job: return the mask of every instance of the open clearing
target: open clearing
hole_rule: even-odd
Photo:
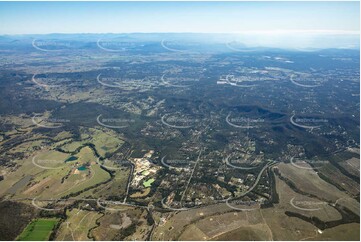
[[[339,203],[347,207],[352,211],[357,214],[360,212],[359,207],[359,203],[345,192],[341,191],[333,185],[321,179],[315,171],[313,170],[300,169],[290,164],[282,164],[284,163],[278,165],[281,175],[296,184],[298,189],[306,193],[311,194],[323,199],[334,202],[339,201]]]
[[[103,215],[99,213],[94,211],[83,210],[77,209],[72,209],[71,211],[67,211],[67,218],[61,225],[58,231],[56,236],[56,240],[63,240],[61,241],[68,240],[66,241],[73,240],[90,240],[88,237],[88,232],[91,228],[96,227],[96,220]]]
[[[43,241],[48,240],[51,233],[55,225],[58,223],[59,219],[55,219],[55,218],[50,219],[46,218],[48,219],[37,219],[31,222],[30,223],[19,236],[17,240],[26,241]]]

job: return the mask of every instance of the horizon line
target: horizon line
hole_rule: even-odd
[[[325,35],[329,34],[338,35],[359,35],[361,30],[263,30],[256,30],[254,31],[245,31],[223,32],[185,32],[181,31],[177,32],[156,32],[158,31],[152,32],[60,32],[38,33],[19,33],[13,34],[1,33],[0,36],[6,36],[27,35],[41,35],[62,34],[66,35],[75,34],[251,34],[260,35],[265,34],[263,35],[284,34],[314,34]]]

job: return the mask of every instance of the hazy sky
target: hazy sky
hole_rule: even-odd
[[[247,31],[286,32],[292,31],[331,32],[342,33],[346,31],[357,32],[360,28],[359,2],[220,2],[93,2],[0,2],[0,34],[33,34],[56,33],[119,33],[142,32],[182,32],[235,33]]]

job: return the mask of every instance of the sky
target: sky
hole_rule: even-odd
[[[352,2],[0,2],[0,34],[36,34],[59,33],[101,33],[170,32],[221,33],[245,33],[249,32],[269,34],[276,33],[316,33],[353,34],[358,33],[360,26],[360,9],[359,2]]]

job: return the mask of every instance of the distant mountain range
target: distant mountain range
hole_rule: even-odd
[[[114,33],[100,34],[87,33],[71,34],[54,33],[52,34],[38,34],[16,35],[0,35],[0,45],[5,46],[28,44],[34,41],[57,41],[62,42],[66,41],[78,47],[87,47],[89,44],[99,42],[99,41],[113,43],[117,42],[122,43],[126,42],[131,43],[141,43],[164,42],[173,45],[226,45],[231,49],[236,50],[241,50],[265,48],[267,49],[272,48],[292,50],[303,50],[307,51],[312,50],[328,49],[332,48],[337,49],[360,49],[360,38],[359,34],[309,34],[311,33],[303,34],[299,33],[287,34],[283,33],[270,35],[270,34],[251,33],[243,34],[216,34],[194,33],[132,33],[112,34]]]

